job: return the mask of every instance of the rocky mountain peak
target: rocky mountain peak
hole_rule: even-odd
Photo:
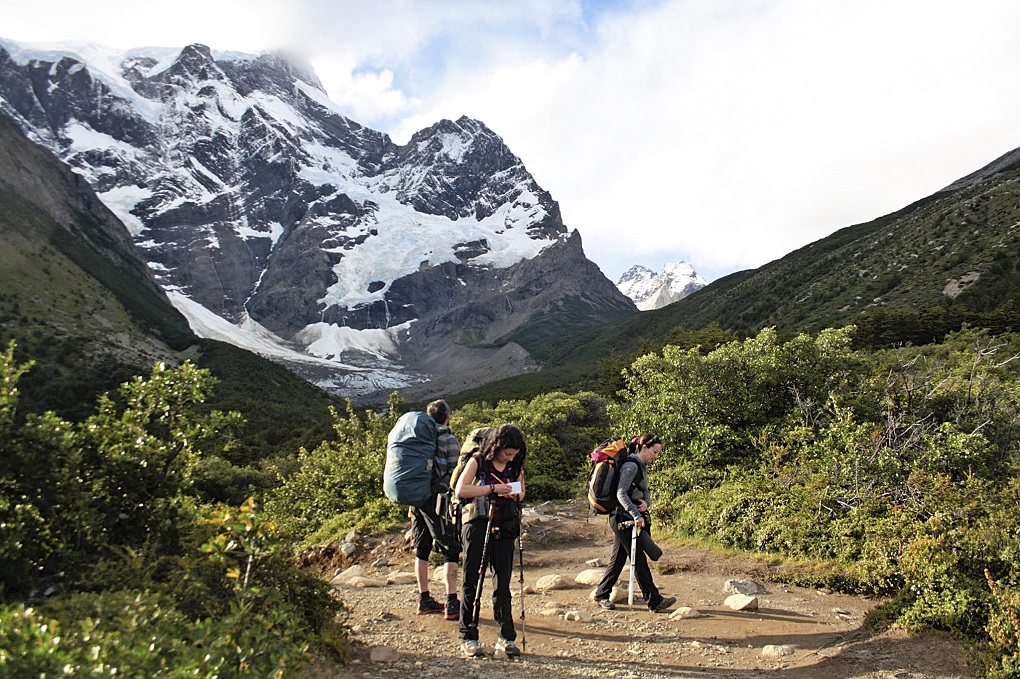
[[[172,65],[158,79],[167,82],[182,84],[189,80],[194,81],[223,80],[227,77],[217,65],[209,48],[201,44],[192,44],[182,49],[179,55]]]
[[[679,300],[702,288],[707,284],[688,262],[679,261],[665,264],[659,273],[640,265],[633,266],[623,274],[617,283],[617,288],[635,302],[639,310],[645,311],[660,308]]]
[[[175,54],[166,50],[101,51],[102,62],[89,62],[99,50],[33,52],[18,44],[0,64],[0,111],[85,177],[130,230],[156,278],[200,334],[258,347],[260,353],[285,357],[324,387],[347,394],[404,385],[430,376],[408,374],[434,364],[437,353],[457,354],[457,365],[477,368],[505,337],[548,308],[567,308],[556,300],[577,296],[592,312],[573,315],[595,325],[633,312],[634,306],[584,257],[579,238],[571,238],[557,205],[495,132],[471,117],[439,121],[399,147],[389,137],[350,120],[328,99],[311,70],[281,54],[221,54],[195,43]],[[490,347],[472,349],[461,342]]]

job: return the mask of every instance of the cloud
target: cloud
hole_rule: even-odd
[[[110,0],[94,3],[52,0],[44,5],[0,0],[4,36],[23,41],[86,40],[113,47],[206,43],[215,50],[261,51],[285,46],[310,60],[328,92],[356,121],[388,133],[399,143],[442,118],[475,117],[494,130],[560,204],[566,224],[581,231],[587,253],[614,280],[634,262],[657,268],[667,261],[686,258],[708,279],[767,262],[845,226],[882,216],[930,194],[1020,144],[1014,119],[1020,100],[1020,85],[1011,70],[1020,60],[1020,4],[1010,0],[896,0],[647,0],[474,2],[466,0],[340,0],[180,0],[171,5]]]
[[[656,267],[671,258],[685,258],[710,277],[763,264],[840,228],[881,216],[935,191],[1020,143],[1009,117],[1018,102],[1017,88],[1004,68],[1018,60],[1020,44],[1011,34],[1020,16],[1011,3],[959,4],[931,2],[827,2],[792,1],[719,3],[707,2],[664,2],[627,14],[596,17],[578,50],[549,58],[508,60],[496,68],[483,54],[474,70],[467,64],[424,99],[421,108],[393,128],[398,139],[440,118],[465,114],[481,119],[503,137],[546,189],[560,202],[565,221],[582,232],[588,252],[613,279],[637,259]]]

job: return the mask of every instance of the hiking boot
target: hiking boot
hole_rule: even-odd
[[[615,610],[616,608],[615,604],[611,600],[607,599],[595,599],[598,606],[605,610]]]
[[[477,640],[466,640],[461,643],[460,648],[463,654],[468,657],[477,657],[482,656],[484,652]]]
[[[649,605],[649,610],[653,612],[664,612],[677,601],[675,597],[663,597],[655,606]]]
[[[514,640],[509,640],[499,637],[495,644],[494,649],[497,653],[501,651],[508,657],[517,657],[521,654],[519,649],[516,645]]]
[[[433,598],[432,596],[427,594],[419,597],[417,607],[417,614],[422,615],[436,613],[444,611],[444,606]]]
[[[459,620],[460,614],[460,603],[458,599],[449,599],[445,605],[444,616],[446,620],[456,621]]]

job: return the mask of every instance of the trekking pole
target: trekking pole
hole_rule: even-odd
[[[633,606],[634,600],[634,589],[636,569],[636,563],[637,543],[638,535],[640,530],[635,523],[632,527],[630,562],[630,572],[628,594],[628,606]]]
[[[474,621],[473,626],[477,629],[479,625],[482,593],[491,535],[493,531],[493,523],[495,504],[490,498],[489,505],[488,518],[486,528],[478,574],[478,581],[473,609]]]
[[[520,615],[522,632],[521,639],[521,646],[522,652],[526,652],[526,620],[525,613],[523,555],[523,521],[522,504],[518,500],[519,527],[518,543],[519,549],[519,576],[521,607],[521,613]]]

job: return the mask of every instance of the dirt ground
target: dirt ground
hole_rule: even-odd
[[[542,575],[559,574],[571,581],[593,559],[609,560],[612,538],[604,518],[588,517],[584,503],[538,505],[535,517],[527,518],[524,544],[525,618],[521,623],[517,563],[514,572],[514,610],[519,644],[526,650],[520,659],[496,658],[491,650],[496,636],[487,586],[483,599],[480,639],[488,654],[480,658],[461,657],[456,623],[439,615],[417,616],[414,609],[416,587],[412,584],[368,588],[341,586],[336,591],[351,611],[353,660],[340,677],[497,677],[503,675],[526,678],[579,677],[653,678],[662,677],[723,677],[944,678],[973,676],[965,649],[951,637],[935,634],[912,636],[896,629],[875,636],[862,626],[865,614],[881,602],[877,599],[795,587],[769,581],[764,563],[660,543],[666,552],[652,573],[662,594],[678,598],[670,612],[684,606],[698,610],[700,617],[674,620],[666,613],[651,613],[638,601],[632,609],[624,602],[614,611],[603,611],[590,600],[590,585],[536,593],[533,585]],[[325,578],[354,563],[361,563],[368,574],[380,577],[395,570],[413,572],[414,558],[400,533],[362,541],[353,556],[322,565]],[[765,587],[757,611],[737,612],[725,607],[724,583],[730,579],[753,580]],[[591,622],[574,621],[549,612],[553,609],[590,613]],[[442,601],[443,586],[433,581],[433,594]],[[789,655],[772,655],[779,646]]]

